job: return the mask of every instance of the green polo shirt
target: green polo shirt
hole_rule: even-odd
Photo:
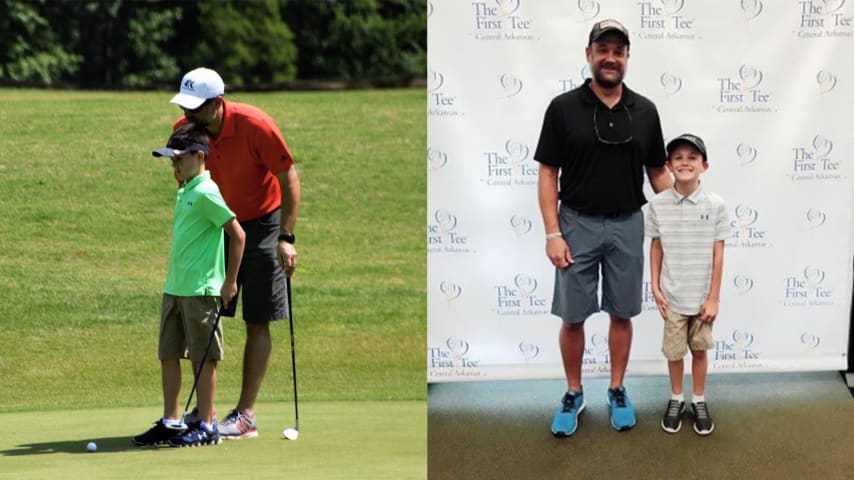
[[[236,216],[226,205],[216,184],[210,179],[210,172],[206,171],[187,182],[177,193],[167,277],[164,293],[177,296],[219,296],[225,277],[223,225]]]

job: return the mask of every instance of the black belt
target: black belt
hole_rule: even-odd
[[[631,216],[634,212],[621,212],[619,211],[617,212],[600,213],[596,212],[579,212],[579,214],[585,216],[601,218],[610,219],[614,219],[624,217]]]

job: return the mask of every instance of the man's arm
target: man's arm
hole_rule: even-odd
[[[647,175],[653,190],[656,194],[671,187],[673,183],[672,177],[665,166],[659,167],[646,167]]]
[[[560,234],[560,229],[558,215],[558,186],[559,168],[541,163],[539,167],[538,180],[538,199],[546,234],[546,252],[550,261],[558,268],[567,268],[573,261],[569,247],[564,239]]]
[[[291,165],[290,167],[276,175],[280,184],[281,190],[281,233],[293,233],[297,217],[300,198],[300,183],[295,165]],[[297,253],[293,244],[283,241],[279,241],[277,251],[280,260],[287,276],[291,276],[296,267]]]

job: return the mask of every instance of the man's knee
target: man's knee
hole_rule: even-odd
[[[269,323],[267,322],[258,323],[246,322],[246,331],[248,337],[258,337],[269,336]]]

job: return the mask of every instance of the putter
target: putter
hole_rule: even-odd
[[[295,426],[292,428],[287,428],[283,430],[283,435],[285,439],[292,440],[296,440],[299,433],[298,395],[297,390],[297,380],[295,359],[294,336],[294,328],[292,308],[291,279],[286,275],[286,284],[288,304],[288,310],[290,330],[292,369],[294,395],[295,413]]]
[[[223,312],[223,308],[218,308],[215,322],[211,331],[207,345],[203,356],[199,366],[198,370],[194,372],[194,382],[185,406],[184,411],[181,417],[182,419],[186,417],[188,409],[191,403],[195,390],[196,390],[201,371],[203,368],[216,332]]]

